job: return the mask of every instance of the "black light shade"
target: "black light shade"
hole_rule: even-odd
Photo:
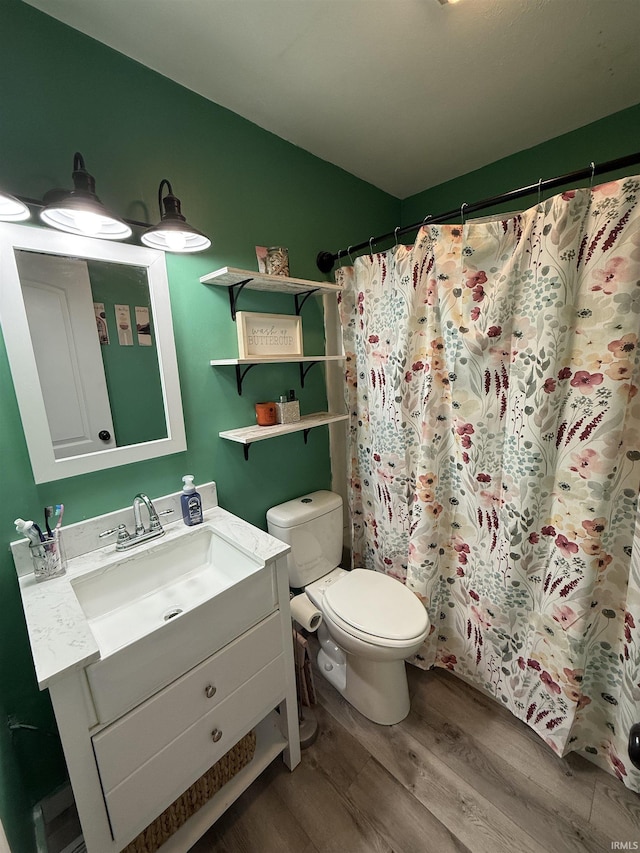
[[[192,253],[206,250],[211,245],[211,241],[208,237],[186,222],[186,218],[182,215],[180,200],[174,196],[170,182],[164,178],[160,184],[158,192],[158,199],[161,221],[156,225],[146,230],[141,237],[142,243],[152,248],[168,252],[185,253]],[[162,192],[165,184],[167,188],[167,195],[162,199]]]
[[[73,177],[74,189],[70,191],[56,189],[46,193],[43,199],[45,206],[40,213],[41,219],[50,226],[72,234],[117,240],[125,239],[133,234],[130,226],[107,210],[95,193],[95,179],[86,170],[82,155],[76,151],[74,156]]]

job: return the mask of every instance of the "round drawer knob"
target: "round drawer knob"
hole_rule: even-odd
[[[222,734],[221,730],[217,729],[214,729],[211,734],[212,740],[217,743],[221,738]]]
[[[215,694],[217,690],[217,688],[210,684],[205,687],[205,693],[207,698],[212,698]]]

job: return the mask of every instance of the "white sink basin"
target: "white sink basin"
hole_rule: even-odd
[[[88,574],[72,580],[72,588],[86,617],[103,659],[182,616],[262,568],[264,563],[247,555],[223,539],[207,523],[184,531],[178,538],[152,540],[116,554],[115,561]]]

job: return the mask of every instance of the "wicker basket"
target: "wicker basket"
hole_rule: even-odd
[[[166,841],[226,783],[251,761],[255,753],[256,736],[253,730],[245,736],[166,809],[124,849],[121,853],[155,853],[161,846]]]

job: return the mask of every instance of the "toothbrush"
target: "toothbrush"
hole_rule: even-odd
[[[64,504],[56,505],[55,514],[58,518],[58,522],[57,522],[55,530],[59,530],[61,528],[64,511]]]
[[[52,538],[53,534],[50,527],[49,520],[53,515],[53,506],[46,506],[44,509],[44,514],[45,522],[47,533],[48,538]]]

